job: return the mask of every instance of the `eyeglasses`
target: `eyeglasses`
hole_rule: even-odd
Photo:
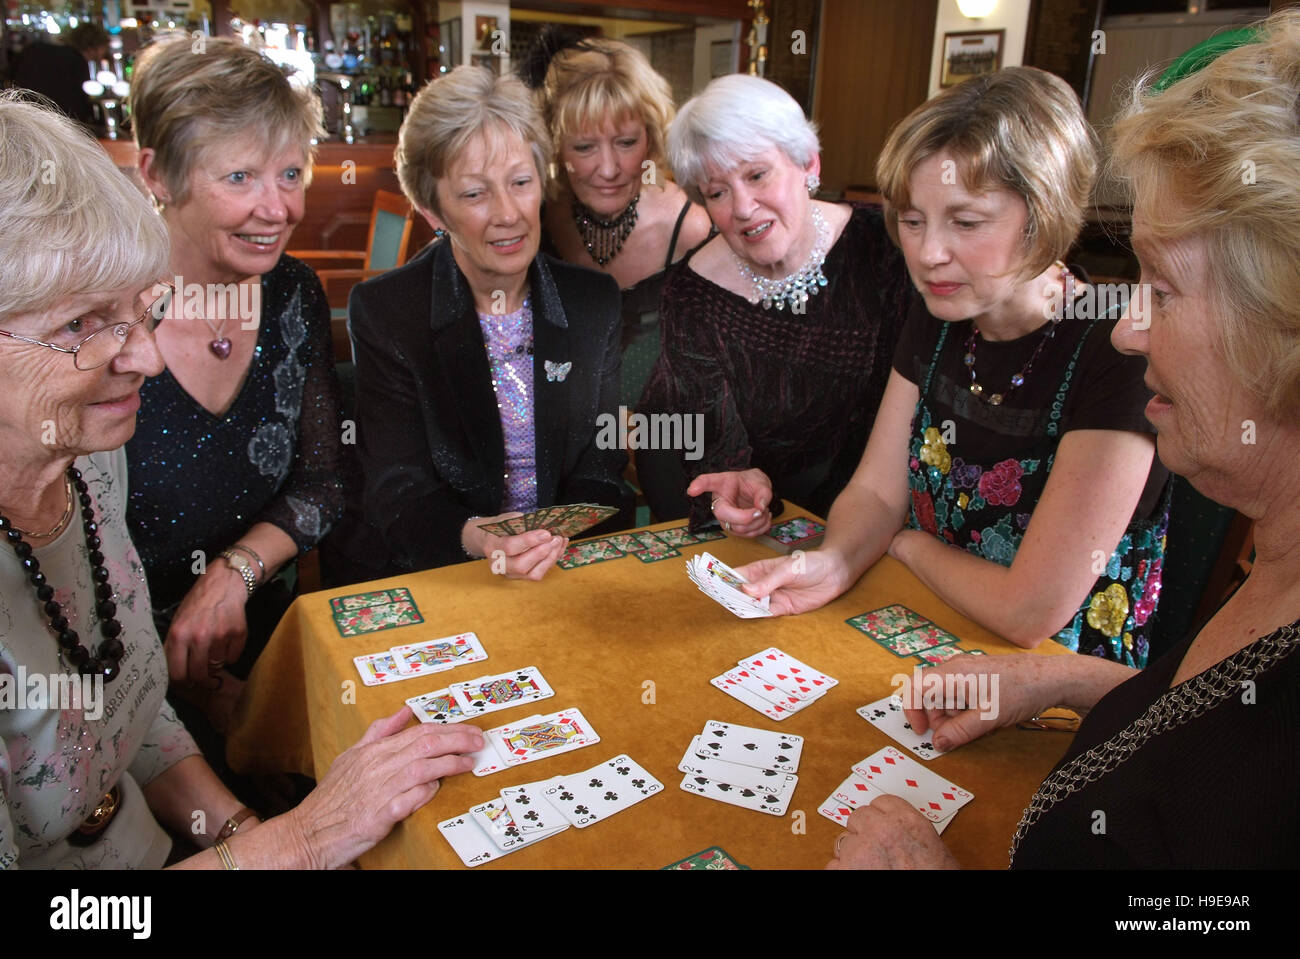
[[[152,332],[170,308],[176,288],[170,283],[152,285],[150,291],[164,286],[164,292],[147,305],[133,322],[108,325],[92,333],[70,348],[2,330],[0,335],[9,338],[73,355],[75,368],[81,371],[90,371],[108,364],[120,355],[131,332],[137,325],[144,324],[147,331]]]

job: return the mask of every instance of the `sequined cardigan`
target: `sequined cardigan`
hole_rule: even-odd
[[[460,532],[471,516],[498,514],[504,495],[504,438],[483,338],[469,286],[445,241],[433,244],[406,265],[355,287],[349,300],[349,328],[356,362],[358,450],[364,479],[359,508],[348,510],[370,534],[353,540],[367,552],[364,572],[379,575],[423,569],[465,561]],[[603,415],[618,416],[620,295],[611,277],[539,254],[530,268],[529,280],[534,317],[534,409],[538,506],[586,501],[626,508],[628,497],[621,476],[627,457],[620,449],[602,449],[597,440]]]

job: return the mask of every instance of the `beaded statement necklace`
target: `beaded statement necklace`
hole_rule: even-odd
[[[825,220],[814,204],[811,208],[811,216],[817,235],[816,240],[807,260],[798,271],[780,279],[770,279],[756,274],[745,260],[733,252],[738,270],[753,286],[753,294],[750,298],[751,302],[761,302],[764,309],[776,308],[780,312],[788,303],[792,310],[807,303],[811,295],[818,294],[828,283],[823,267],[828,249],[828,232]]]
[[[106,683],[117,677],[125,650],[120,638],[122,626],[115,618],[116,608],[104,556],[100,549],[102,545],[88,488],[79,470],[70,465],[66,474],[68,483],[76,490],[82,511],[83,528],[91,565],[101,632],[104,638],[97,655],[92,655],[64,615],[62,605],[53,599],[54,589],[49,585],[30,544],[24,541],[22,532],[0,513],[0,530],[15,551],[49,620],[49,626],[55,634],[64,660],[84,675],[102,675]]]
[[[1020,371],[1012,376],[1009,387],[1003,392],[985,395],[985,388],[978,382],[975,369],[975,356],[979,333],[978,327],[974,322],[966,341],[963,361],[968,369],[971,381],[969,389],[972,394],[985,400],[992,406],[1001,405],[1012,392],[1023,385],[1033,366],[1048,342],[1053,338],[1062,317],[1058,315],[1052,318],[1033,353]],[[1067,300],[1072,299],[1074,291],[1074,276],[1064,263],[1057,261],[1055,265],[1062,270]]]
[[[572,211],[576,226],[587,250],[595,262],[603,267],[617,255],[636,224],[638,218],[637,207],[640,197],[639,191],[624,210],[611,219],[603,219],[575,198],[573,202]]]

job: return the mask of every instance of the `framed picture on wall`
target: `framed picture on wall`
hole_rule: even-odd
[[[951,87],[967,79],[996,72],[1001,66],[1005,30],[975,31],[949,32],[944,34],[944,55],[940,83],[941,87]]]

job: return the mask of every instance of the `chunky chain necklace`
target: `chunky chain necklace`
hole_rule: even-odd
[[[603,267],[617,255],[638,220],[637,207],[640,197],[639,191],[624,210],[611,219],[604,220],[575,198],[573,202],[572,211],[577,228],[588,252],[596,263]]]
[[[1058,315],[1052,318],[1034,352],[1020,371],[1012,376],[1010,386],[1002,393],[993,393],[986,396],[984,387],[978,382],[975,369],[975,353],[979,335],[978,326],[973,323],[971,331],[966,340],[963,362],[968,369],[971,380],[969,390],[974,395],[985,399],[992,406],[1001,405],[1007,396],[1022,385],[1045,346],[1053,337],[1062,317]],[[1074,289],[1073,275],[1063,262],[1057,260],[1056,264],[1064,273],[1065,295],[1067,299],[1072,298]]]
[[[733,252],[738,270],[753,286],[753,294],[750,298],[751,302],[761,302],[764,309],[770,309],[774,306],[779,312],[789,303],[792,311],[808,302],[810,295],[814,295],[827,285],[827,279],[823,271],[823,267],[828,248],[828,231],[824,219],[816,206],[811,205],[811,215],[817,236],[808,258],[798,271],[780,279],[769,279],[756,274],[745,260]]]
[[[117,677],[120,671],[120,661],[125,651],[120,638],[122,626],[115,618],[116,606],[112,598],[114,593],[100,548],[101,541],[88,488],[78,469],[69,465],[66,479],[76,490],[82,510],[83,526],[97,602],[96,611],[100,620],[100,630],[104,638],[97,655],[93,655],[81,641],[76,631],[70,628],[61,604],[54,600],[54,589],[49,585],[30,544],[23,540],[23,533],[0,513],[0,528],[18,556],[55,633],[64,659],[83,675],[102,675],[106,683]]]
[[[1142,715],[1110,739],[1091,748],[1060,768],[1043,782],[1025,810],[1013,838],[1010,853],[1012,863],[1028,830],[1054,805],[1110,772],[1132,757],[1141,746],[1156,736],[1184,725],[1236,695],[1240,695],[1246,682],[1254,679],[1279,660],[1291,654],[1300,641],[1300,628],[1294,623],[1279,629],[1200,674],[1163,693]]]

